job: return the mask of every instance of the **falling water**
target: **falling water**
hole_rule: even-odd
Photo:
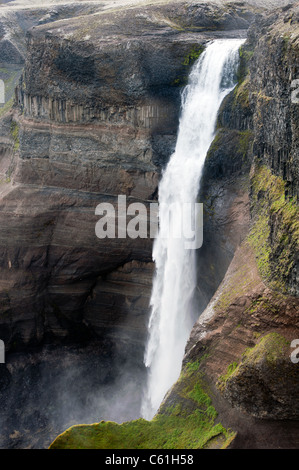
[[[189,81],[182,94],[182,110],[176,147],[164,172],[159,187],[159,233],[154,243],[153,258],[156,264],[156,271],[151,298],[151,314],[148,328],[149,336],[144,361],[148,371],[148,378],[141,411],[144,418],[151,419],[156,412],[167,391],[179,376],[186,343],[194,321],[193,297],[196,286],[196,253],[194,249],[186,249],[185,238],[165,237],[160,234],[171,233],[169,224],[182,223],[182,219],[169,216],[169,207],[178,204],[195,203],[199,192],[199,183],[206,154],[215,135],[215,127],[218,110],[224,97],[233,89],[238,61],[238,49],[244,41],[237,39],[211,41],[194,65],[190,74]]]

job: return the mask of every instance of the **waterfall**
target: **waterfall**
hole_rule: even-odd
[[[159,232],[154,243],[153,253],[156,269],[150,304],[151,312],[148,328],[149,335],[144,360],[148,372],[146,388],[143,399],[141,413],[144,418],[151,419],[158,409],[167,391],[179,377],[185,346],[195,319],[195,309],[193,303],[196,286],[196,249],[187,249],[184,237],[171,237],[171,231],[177,224],[181,224],[184,218],[176,217],[176,212],[169,213],[169,207],[177,207],[187,203],[195,204],[198,195],[200,179],[206,155],[215,135],[215,128],[218,110],[224,97],[234,88],[239,48],[244,41],[239,39],[227,39],[210,42],[191,70],[188,84],[182,92],[182,107],[176,147],[164,172],[159,187]],[[168,232],[170,237],[161,236]]]

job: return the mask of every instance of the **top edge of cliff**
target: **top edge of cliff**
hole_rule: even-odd
[[[229,5],[250,6],[255,8],[270,9],[277,8],[295,4],[298,0],[216,0],[203,0],[199,1],[193,0],[77,0],[75,3],[71,0],[47,0],[43,1],[37,0],[0,0],[0,10],[35,9],[46,9],[57,6],[68,5],[86,5],[99,6],[102,10],[113,9],[120,9],[140,6],[161,5],[165,5],[170,3],[175,4],[175,3],[179,4],[183,3],[192,5],[201,4],[212,4],[224,6]]]
[[[66,39],[84,40],[95,39],[102,41],[109,41],[121,37],[149,37],[172,34],[184,31],[192,31],[198,33],[206,31],[219,31],[248,30],[255,14],[267,11],[294,5],[298,0],[248,0],[242,1],[236,0],[102,0],[100,1],[86,1],[72,2],[72,7],[79,6],[85,7],[83,12],[80,7],[75,14],[58,16],[45,21],[41,21],[30,31],[32,36],[44,35],[57,36]],[[71,5],[67,0],[56,0],[51,3],[47,1],[41,4],[43,7],[50,6],[59,8],[63,5]],[[18,8],[26,5],[26,0],[14,0],[9,4]],[[39,2],[32,2],[29,8],[37,7]]]

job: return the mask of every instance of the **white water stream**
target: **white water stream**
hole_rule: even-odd
[[[151,419],[157,411],[167,391],[179,377],[185,348],[195,317],[193,301],[196,287],[196,249],[186,249],[186,239],[171,237],[171,230],[177,230],[176,224],[182,224],[183,218],[175,217],[175,212],[170,218],[168,208],[175,205],[189,203],[195,204],[199,191],[200,179],[206,155],[215,135],[215,127],[218,111],[223,99],[234,87],[239,54],[238,50],[244,41],[239,39],[227,39],[211,41],[191,70],[188,84],[182,94],[182,109],[176,147],[164,172],[159,187],[159,233],[154,243],[153,256],[156,266],[156,271],[151,298],[151,314],[148,328],[149,334],[144,361],[149,373],[141,410],[142,416],[147,419]],[[161,236],[168,232],[170,237]]]

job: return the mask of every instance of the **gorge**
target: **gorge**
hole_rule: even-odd
[[[298,365],[290,361],[291,341],[298,337],[298,105],[292,102],[292,82],[298,78],[298,2],[269,1],[193,2],[177,1],[126,2],[88,1],[48,3],[15,1],[0,5],[0,41],[1,79],[5,82],[8,100],[0,110],[0,183],[1,224],[0,335],[6,346],[6,364],[0,364],[0,446],[5,447],[51,447],[109,447],[109,440],[101,442],[101,429],[116,445],[150,447],[154,434],[156,447],[298,447]],[[204,244],[196,253],[197,282],[194,301],[196,322],[189,337],[180,378],[166,396],[154,421],[137,420],[121,425],[99,422],[106,419],[120,422],[139,419],[142,392],[146,377],[144,358],[154,265],[151,239],[120,239],[98,240],[95,235],[96,216],[95,209],[100,202],[109,202],[116,206],[118,194],[126,194],[128,202],[141,202],[147,206],[157,199],[160,176],[176,146],[182,92],[193,64],[203,53],[210,41],[222,39],[243,38],[236,87],[224,100],[217,115],[217,132],[206,157],[199,197],[204,206]],[[72,428],[63,433],[70,425],[100,423]],[[170,434],[170,423],[175,426],[178,435]]]

